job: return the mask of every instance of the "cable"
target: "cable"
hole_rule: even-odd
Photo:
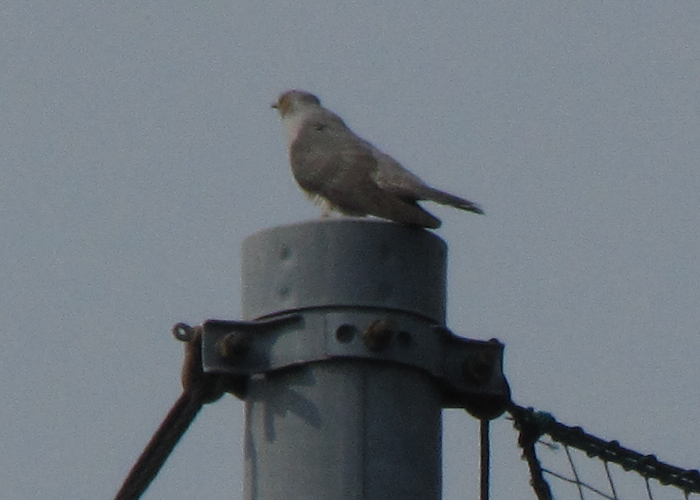
[[[218,375],[206,374],[202,370],[201,351],[201,327],[192,328],[183,324],[177,324],[173,329],[173,333],[176,338],[185,342],[185,355],[182,371],[183,392],[171,409],[128,474],[114,500],[138,500],[152,482],[181,438],[187,430],[204,404],[218,400],[224,393],[223,378]]]

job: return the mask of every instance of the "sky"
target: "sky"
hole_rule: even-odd
[[[270,104],[290,87],[314,92],[355,130],[431,184],[482,204],[485,217],[434,205],[426,207],[444,221],[437,234],[448,243],[448,327],[475,340],[496,337],[506,344],[505,369],[516,403],[552,412],[559,420],[687,469],[700,467],[697,431],[700,336],[700,167],[700,4],[695,0],[551,1],[547,0],[334,2],[309,1],[223,2],[64,2],[3,0],[0,4],[0,221],[0,314],[4,347],[0,353],[0,471],[0,496],[5,500],[53,498],[110,499],[180,391],[179,374],[182,346],[168,333],[173,323],[240,318],[240,249],[243,238],[262,229],[317,218],[320,211],[297,189],[289,169],[283,128]],[[144,498],[241,499],[243,404],[231,395],[204,409]],[[444,499],[463,498],[477,489],[478,423],[462,411],[444,413]],[[533,498],[510,421],[502,419],[493,424],[493,498]]]

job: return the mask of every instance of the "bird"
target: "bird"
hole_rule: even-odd
[[[430,201],[479,214],[485,213],[479,205],[468,200],[431,187],[404,167],[396,160],[353,132],[338,115],[322,106],[320,99],[311,93],[299,90],[288,90],[280,95],[278,99],[271,107],[278,111],[286,131],[292,173],[299,186],[316,202],[322,206],[322,217],[327,217],[333,211],[346,215],[359,217],[370,215],[406,225],[435,229],[441,226],[441,221],[419,205],[419,201]]]

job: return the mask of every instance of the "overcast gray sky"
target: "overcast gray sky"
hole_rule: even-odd
[[[506,344],[506,370],[517,402],[553,412],[561,420],[683,467],[700,467],[697,432],[700,337],[700,167],[700,4],[696,1],[549,1],[545,0],[345,2],[299,1],[229,2],[63,2],[4,0],[0,5],[0,251],[2,258],[0,298],[4,350],[0,351],[1,499],[110,498],[179,392],[181,346],[168,333],[174,322],[239,317],[240,245],[245,236],[264,228],[318,217],[319,212],[296,187],[288,167],[283,129],[270,105],[288,87],[315,92],[353,128],[430,183],[481,203],[487,211],[485,218],[439,206],[428,207],[445,222],[437,233],[449,243],[449,327],[471,338],[498,338]],[[145,498],[241,498],[243,404],[231,397],[205,408]],[[463,412],[450,411],[445,422],[445,498],[450,500],[476,494],[477,423]],[[509,421],[494,424],[494,498],[532,498]]]

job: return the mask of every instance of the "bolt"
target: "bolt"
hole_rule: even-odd
[[[250,351],[251,345],[251,340],[249,336],[238,332],[233,332],[226,335],[218,341],[217,346],[220,355],[225,359],[232,362],[240,362],[247,356]]]
[[[393,319],[388,318],[384,319],[379,319],[374,321],[369,324],[363,335],[363,339],[366,346],[370,351],[379,352],[385,349],[389,344],[398,327],[397,322]]]
[[[464,361],[462,367],[462,374],[466,382],[472,384],[481,385],[487,382],[491,377],[493,373],[496,360],[496,356],[494,352],[490,350],[482,350],[471,353]]]

